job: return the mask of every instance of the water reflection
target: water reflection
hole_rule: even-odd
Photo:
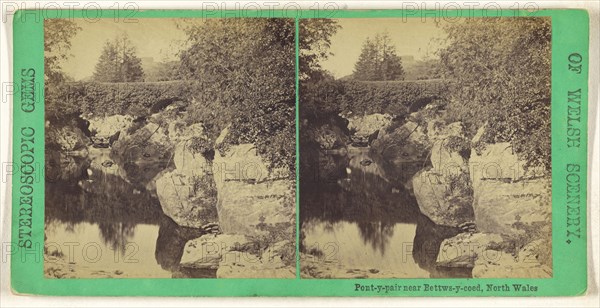
[[[173,272],[173,278],[216,278],[216,269],[198,269],[181,267],[180,263],[186,243],[190,240],[199,237],[205,233],[199,229],[178,226],[170,217],[163,215],[160,222],[160,227],[156,244],[155,257],[157,262],[164,269]]]
[[[123,251],[112,250],[111,246],[104,243],[97,224],[82,222],[75,225],[73,230],[66,230],[63,224],[52,222],[45,228],[46,244],[53,248],[52,250],[61,252],[51,254],[55,256],[63,256],[62,260],[54,258],[45,258],[45,269],[54,267],[62,268],[67,275],[66,277],[77,278],[164,278],[171,277],[171,272],[163,270],[153,258],[154,248],[154,243],[146,239],[150,237],[156,237],[158,232],[158,226],[142,224],[136,225],[136,232]]]
[[[75,169],[84,171],[78,173],[68,172],[68,177],[53,181],[46,181],[45,198],[46,242],[63,243],[74,241],[82,245],[93,242],[103,253],[102,260],[95,262],[88,262],[82,258],[75,259],[75,277],[175,277],[216,277],[216,270],[201,270],[180,268],[179,264],[186,241],[203,235],[203,231],[197,229],[180,227],[163,213],[158,199],[149,191],[125,179],[123,169],[110,158],[110,149],[91,149],[90,154],[86,159],[79,160]],[[74,169],[69,164],[69,170]]]
[[[359,229],[361,238],[365,244],[370,244],[373,250],[381,252],[382,257],[385,253],[385,248],[390,244],[390,239],[394,234],[394,230],[395,224],[387,222],[362,222],[357,224]]]
[[[385,172],[365,150],[356,150],[358,151],[349,153],[347,157],[338,157],[343,164],[335,164],[337,169],[343,170],[342,176],[327,182],[301,182],[302,202],[301,218],[303,223],[313,220],[328,222],[338,222],[343,221],[356,223],[362,240],[373,249],[384,255],[394,233],[394,226],[398,223],[414,222],[419,213],[415,200],[402,184],[394,184],[385,178]],[[331,158],[336,159],[334,155],[327,160],[321,160],[329,163]]]
[[[417,227],[414,242],[413,256],[417,263],[421,268],[425,269],[431,273],[431,278],[445,278],[449,277],[456,278],[470,278],[472,269],[466,268],[446,268],[436,266],[436,261],[440,245],[444,239],[455,236],[460,232],[459,228],[434,224],[426,215],[419,215],[417,221]]]
[[[110,223],[102,222],[97,224],[101,235],[106,245],[111,247],[113,250],[122,252],[124,254],[126,250],[126,246],[133,238],[135,234],[136,225],[129,223],[125,223],[121,222],[117,223]]]
[[[125,245],[135,236],[135,226],[139,224],[146,224],[157,225],[159,218],[162,214],[158,200],[150,195],[148,191],[138,191],[129,183],[120,177],[112,174],[107,174],[96,168],[88,168],[89,172],[86,176],[80,176],[78,181],[60,182],[47,182],[45,187],[46,197],[46,221],[52,220],[60,222],[67,228],[73,229],[73,225],[85,222],[97,224],[103,240],[110,248],[120,251],[124,251]]]
[[[419,211],[417,202],[407,182],[422,166],[421,161],[398,171],[366,149],[352,149],[345,155],[329,155],[324,153],[307,151],[306,159],[313,159],[314,165],[321,165],[325,171],[301,170],[301,245],[301,250],[306,253],[327,255],[327,251],[317,251],[326,243],[333,241],[339,245],[338,262],[347,267],[372,268],[379,270],[385,270],[394,277],[423,277],[423,271],[432,277],[467,277],[471,274],[461,269],[438,269],[435,264],[439,246],[444,239],[454,236],[460,231],[456,228],[437,226]],[[321,176],[327,174],[326,179]]]

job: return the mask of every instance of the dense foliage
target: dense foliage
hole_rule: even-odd
[[[124,34],[118,36],[112,41],[105,42],[104,48],[96,65],[93,80],[100,82],[129,82],[142,81],[144,77],[144,73],[141,64],[141,59],[136,55],[136,51],[128,37]]]
[[[353,79],[364,81],[377,81],[402,80],[404,76],[404,72],[401,61],[401,58],[397,55],[395,46],[391,42],[388,33],[376,34],[374,38],[367,38],[363,44],[360,56],[358,60],[355,64],[353,75]]]
[[[62,71],[62,63],[70,57],[71,40],[81,29],[74,22],[66,19],[45,19],[44,24],[44,85],[46,112],[46,116],[54,116],[63,115],[71,108],[64,103],[62,95],[65,91],[64,82],[69,79]]]
[[[487,18],[485,19],[472,19],[448,24],[444,27],[448,35],[448,46],[440,52],[445,78],[454,81],[448,93],[450,100],[448,109],[450,121],[458,120],[463,122],[472,135],[478,127],[486,125],[485,141],[490,142],[510,141],[515,150],[532,165],[540,165],[550,168],[550,115],[551,29],[550,18]]]
[[[300,79],[305,82],[311,80],[320,80],[327,77],[330,74],[321,67],[320,61],[327,59],[332,54],[329,50],[331,43],[331,38],[337,31],[340,27],[334,19],[302,19],[299,24],[299,61]]]
[[[404,115],[423,106],[442,95],[447,90],[447,84],[443,81],[433,80],[431,81],[389,82],[360,82],[352,81],[344,82],[344,93],[340,102],[342,111],[357,114],[387,113],[394,115]]]
[[[59,105],[63,113],[70,114],[77,113],[92,114],[98,116],[108,116],[118,114],[127,114],[137,117],[148,116],[152,111],[153,107],[163,101],[176,100],[190,101],[197,86],[193,82],[179,81],[171,81],[173,82],[119,83],[105,83],[87,82],[69,83],[61,85],[61,104]]]
[[[259,153],[270,161],[272,166],[287,167],[293,171],[295,167],[295,28],[293,19],[208,19],[199,24],[190,24],[185,29],[188,36],[188,48],[181,53],[181,73],[184,78],[199,81],[201,86],[201,94],[188,109],[189,121],[206,123],[208,131],[218,131],[231,123],[230,131],[225,143],[234,144],[250,142],[256,144]]]
[[[69,51],[71,46],[71,39],[82,29],[73,22],[67,19],[46,19],[44,22],[44,66],[45,82],[47,83],[54,84],[65,81],[67,79],[62,70],[62,63],[70,57]]]
[[[388,82],[369,82],[334,80],[324,80],[317,83],[308,83],[303,88],[302,117],[314,117],[319,114],[335,114],[342,113],[359,115],[377,113],[386,113],[401,116],[420,108],[438,97],[443,96],[448,87],[447,83],[441,80]]]
[[[340,102],[342,102],[344,90],[344,83],[338,80],[328,79],[317,82],[312,81],[302,83],[301,86],[300,115],[302,119],[309,119],[326,118],[331,115],[337,115],[342,111]]]

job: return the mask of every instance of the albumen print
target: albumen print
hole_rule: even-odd
[[[46,162],[44,276],[53,278],[296,278],[295,137],[295,20],[282,18],[262,19],[160,19],[146,18],[130,24],[106,18],[95,22],[84,19],[48,19],[44,25],[45,107],[45,158]]]
[[[550,132],[551,22],[549,18],[478,18],[446,20],[393,18],[308,19],[300,21],[301,78],[300,95],[300,223],[301,276],[308,278],[552,278],[551,136]],[[319,41],[309,39],[314,32],[322,34]]]

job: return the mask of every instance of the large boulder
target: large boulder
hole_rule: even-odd
[[[347,118],[349,122],[348,127],[351,131],[353,130],[357,136],[358,135],[368,136],[379,130],[384,129],[390,125],[392,121],[392,116],[388,114],[375,113],[370,115],[360,116],[354,116]]]
[[[523,236],[529,228],[537,226],[551,225],[552,210],[551,195],[551,178],[545,178],[524,180],[516,182],[509,182],[501,180],[482,180],[478,185],[474,186],[473,206],[476,223],[480,231],[515,236]]]
[[[450,143],[454,140],[459,140],[460,136],[455,138],[445,139],[435,141],[432,147],[431,152],[430,159],[434,170],[442,174],[449,174],[459,172],[461,171],[468,172],[468,166],[464,157],[454,148],[453,149]]]
[[[197,176],[201,176],[212,171],[212,167],[210,161],[201,153],[196,152],[196,150],[192,147],[190,142],[186,141],[180,141],[175,147],[173,157],[174,162],[176,167],[179,172],[189,177]]]
[[[473,186],[474,196],[473,206],[477,225],[482,232],[490,232],[512,236],[521,236],[535,228],[551,225],[551,178],[538,168],[525,168],[526,162],[518,157],[509,143],[484,144],[481,140],[485,130],[481,127],[472,141],[475,146],[471,152],[469,164]]]
[[[251,249],[252,245],[249,239],[245,235],[225,234],[216,235],[208,234],[195,239],[188,241],[185,245],[180,263],[182,267],[198,268],[217,269],[222,260],[239,260],[249,258],[255,259],[255,256],[246,251]]]
[[[483,141],[485,133],[485,126],[478,129],[476,134],[471,141],[472,148],[469,160],[469,169],[471,172],[474,187],[478,186],[483,180],[500,180],[513,182],[518,180],[536,178],[548,176],[546,170],[540,166],[529,166],[525,160],[518,156],[509,142],[487,143]]]
[[[278,170],[270,170],[263,158],[258,155],[256,148],[252,143],[231,146],[223,153],[216,151],[212,167],[218,193],[218,202],[217,206],[221,231],[228,233],[234,233],[250,235],[262,234],[265,227],[286,224],[294,224],[295,213],[293,181],[281,175],[285,172]],[[221,135],[228,133],[226,128]],[[219,136],[218,140],[226,139]]]
[[[537,265],[525,264],[520,260],[510,256],[502,255],[497,260],[490,263],[481,261],[474,271],[474,275],[485,277],[547,277],[551,271],[548,267],[551,263],[552,254],[551,247],[552,204],[551,199],[551,178],[543,169],[534,167],[525,168],[526,162],[518,157],[509,143],[486,144],[481,141],[484,129],[480,129],[472,142],[475,146],[471,153],[469,168],[472,174],[473,188],[473,206],[476,223],[480,231],[500,234],[511,240],[515,247],[519,248],[525,242],[537,242],[539,247]]]
[[[368,142],[370,136],[381,131],[384,131],[392,122],[392,115],[376,113],[372,114],[363,116],[353,116],[348,118],[348,129],[354,133],[352,137],[353,141],[357,142],[366,143]]]
[[[551,264],[545,264],[539,261],[540,256],[537,253],[540,245],[545,246],[549,244],[539,240],[530,243],[524,247],[515,254],[508,253],[504,251],[490,249],[486,250],[476,259],[472,272],[473,278],[551,278],[553,274]]]
[[[295,278],[295,264],[290,264],[282,259],[285,253],[284,250],[290,246],[291,242],[287,241],[278,242],[271,245],[266,249],[262,250],[258,247],[256,242],[252,242],[249,238],[243,235],[229,234],[220,234],[218,235],[204,235],[196,239],[191,240],[186,243],[181,260],[180,265],[185,268],[204,269],[218,269],[216,273],[217,278]]]
[[[514,152],[512,146],[506,141],[501,143],[489,144],[482,145],[483,149],[477,148],[472,149],[469,161],[469,169],[471,172],[473,180],[473,186],[478,187],[483,180],[495,180],[516,181],[527,177],[528,175],[524,167],[526,162],[520,160]]]
[[[293,195],[292,182],[285,180],[279,180],[253,184],[240,181],[228,181],[218,185],[218,203],[217,207],[220,225],[221,230],[226,233],[230,232],[251,235],[261,234],[263,226],[291,223],[294,217],[295,208],[292,201]]]
[[[234,181],[252,182],[253,183],[261,182],[269,177],[269,170],[267,165],[258,154],[256,147],[252,144],[233,145],[224,153],[216,152],[214,158],[212,167],[214,176],[219,188],[227,182]]]
[[[129,180],[134,183],[144,186],[154,179],[158,173],[167,168],[172,157],[173,149],[173,145],[166,133],[165,129],[157,124],[153,123],[149,123],[132,134],[121,138],[113,144],[111,151],[111,156],[125,171]]]
[[[392,132],[381,137],[373,141],[371,145],[371,151],[382,157],[387,161],[398,167],[405,163],[412,163],[420,161],[424,161],[428,152],[428,144],[426,135],[424,133],[423,127],[414,122],[407,122]]]
[[[214,180],[210,174],[206,174],[201,176],[189,176],[176,170],[164,173],[156,182],[156,187],[157,193],[163,212],[181,226],[199,228],[210,223],[215,223],[219,221],[216,204],[217,204],[217,192]]]
[[[419,172],[413,177],[412,184],[414,193],[421,212],[432,220],[435,224],[449,226],[457,226],[463,223],[473,221],[474,217],[472,205],[472,193],[467,173],[462,173],[445,175],[432,170],[424,170]]]
[[[291,264],[284,262],[283,258],[283,249],[292,242],[286,241],[282,241],[272,245],[265,250],[260,256],[247,253],[235,255],[230,254],[222,258],[217,271],[217,278],[284,278],[293,279],[296,275],[295,263]]]
[[[111,116],[103,117],[99,117],[93,116],[88,118],[89,124],[89,130],[97,136],[107,138],[114,135],[118,132],[122,131],[126,131],[131,126],[133,122],[133,118],[129,115],[113,115]]]
[[[495,248],[502,244],[504,240],[499,234],[473,233],[461,233],[456,236],[446,239],[441,243],[436,262],[437,266],[448,267],[465,267],[470,268],[474,267],[475,260],[485,251],[490,248]]]

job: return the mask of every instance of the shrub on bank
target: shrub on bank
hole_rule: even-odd
[[[439,52],[444,78],[453,82],[448,90],[448,105],[446,118],[448,123],[461,121],[465,126],[468,137],[474,135],[477,129],[485,125],[486,129],[481,141],[489,143],[510,142],[518,155],[527,161],[527,166],[544,166],[549,171],[551,167],[550,109],[551,105],[551,22],[549,18],[486,18],[466,20],[445,25],[444,29],[448,35],[448,45]]]

